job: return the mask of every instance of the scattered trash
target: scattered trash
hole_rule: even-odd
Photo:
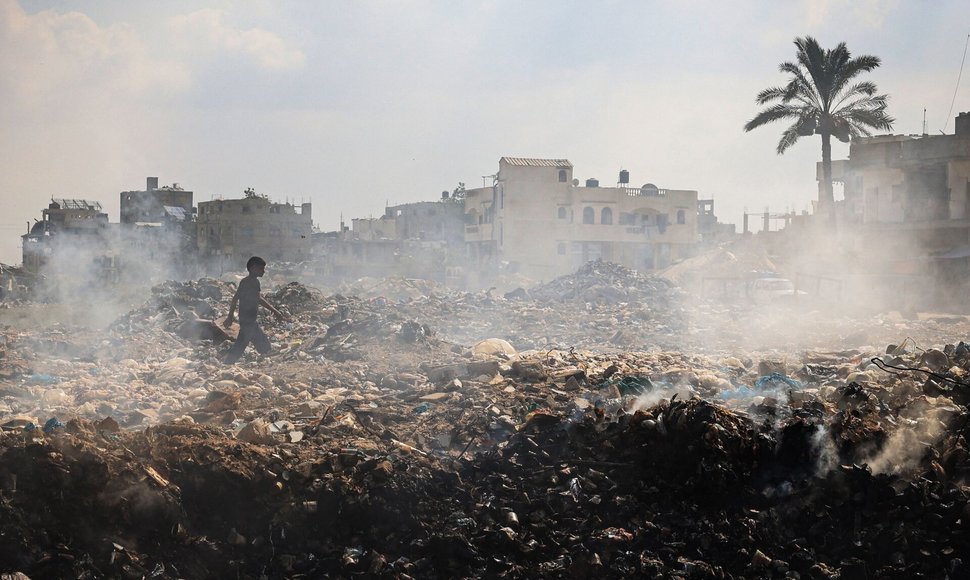
[[[287,321],[266,320],[265,329],[275,348],[270,355],[224,366],[218,337],[187,332],[195,320],[216,321],[226,308],[233,285],[212,279],[161,284],[148,300],[103,331],[58,327],[28,329],[3,340],[0,379],[0,568],[38,577],[119,577],[134,578],[390,576],[411,577],[593,577],[774,578],[965,577],[967,572],[970,459],[970,348],[955,338],[970,336],[970,324],[940,329],[940,324],[872,318],[867,335],[892,346],[829,350],[810,330],[796,347],[785,324],[761,326],[760,311],[745,305],[770,349],[755,349],[735,323],[738,312],[713,304],[685,305],[685,294],[669,282],[597,261],[568,276],[510,293],[458,293],[431,282],[395,278],[362,280],[333,295],[296,282],[267,287],[267,298],[292,317]],[[859,332],[861,322],[845,321],[843,337]]]

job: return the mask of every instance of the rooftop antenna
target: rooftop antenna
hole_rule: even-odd
[[[924,106],[923,113],[922,133],[923,137],[927,135],[927,129],[926,112],[927,110]]]
[[[970,46],[970,33],[968,33],[964,51],[953,96],[951,100],[951,104],[946,117],[943,128],[941,129],[941,133],[945,133],[945,130],[950,119],[958,90],[962,76],[962,70],[963,70],[967,52],[967,47]]]

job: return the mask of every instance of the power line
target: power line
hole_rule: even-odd
[[[963,70],[967,52],[967,47],[970,46],[970,33],[968,33],[962,60],[953,96],[951,100],[951,104],[944,123],[943,129],[941,129],[941,133],[944,133],[947,125],[951,117],[953,108],[955,101],[962,76],[962,70]]]

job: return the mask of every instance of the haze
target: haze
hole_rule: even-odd
[[[702,198],[715,197],[720,220],[740,224],[742,209],[804,210],[816,196],[815,163],[820,157],[818,138],[804,139],[782,157],[774,154],[780,127],[743,134],[741,126],[758,111],[753,98],[760,89],[784,82],[777,63],[793,58],[795,36],[814,35],[824,47],[845,41],[853,54],[879,55],[884,64],[868,77],[889,95],[897,133],[921,133],[924,106],[929,133],[952,132],[952,115],[970,109],[970,91],[965,78],[948,116],[970,22],[964,2],[568,2],[175,2],[157,3],[0,0],[0,202],[0,263],[20,264],[20,236],[53,196],[100,200],[112,221],[118,221],[119,191],[143,188],[148,174],[195,191],[196,203],[215,196],[238,197],[250,186],[276,200],[313,201],[315,220],[323,230],[336,229],[339,219],[382,214],[384,205],[435,199],[461,181],[475,187],[503,155],[571,159],[578,178],[595,177],[609,185],[622,167],[630,171],[632,183],[697,190]],[[836,143],[832,158],[845,158],[848,146]]]

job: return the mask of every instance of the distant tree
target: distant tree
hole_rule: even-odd
[[[251,187],[249,187],[244,190],[244,194],[246,199],[252,199],[257,198],[268,199],[268,196],[263,194],[259,194]]]
[[[882,61],[876,56],[864,55],[852,58],[844,42],[831,49],[822,49],[814,37],[795,38],[796,62],[784,62],[779,67],[780,71],[791,77],[785,86],[768,88],[760,92],[756,99],[759,105],[773,104],[760,112],[743,127],[746,132],[775,121],[786,120],[794,121],[783,133],[776,150],[781,155],[802,136],[821,135],[823,177],[819,193],[819,208],[830,208],[834,203],[831,160],[831,136],[847,143],[852,138],[871,136],[870,129],[891,130],[894,119],[886,114],[888,95],[878,94],[876,85],[869,81],[857,81],[855,77],[879,67]]]
[[[459,182],[457,187],[453,190],[452,194],[452,198],[456,200],[463,200],[465,196],[466,191],[464,182]]]

